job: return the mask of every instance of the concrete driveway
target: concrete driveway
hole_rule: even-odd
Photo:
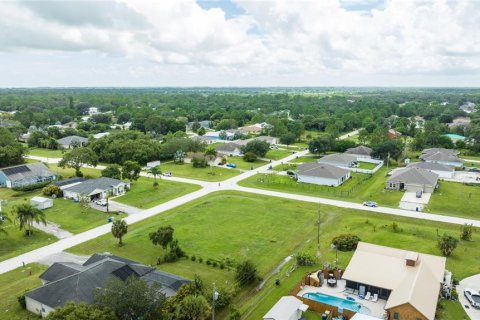
[[[447,181],[459,182],[464,183],[479,183],[480,185],[480,173],[476,172],[469,172],[461,171],[459,172],[455,172],[454,177],[451,179],[444,179]]]
[[[431,193],[422,193],[422,196],[419,198],[416,197],[416,192],[405,192],[400,202],[399,207],[402,209],[416,211],[423,211],[424,206],[429,202],[431,195]]]
[[[475,320],[480,320],[480,309],[474,309],[465,297],[464,294],[464,288],[470,288],[480,292],[480,274],[478,274],[461,280],[459,284],[456,288],[459,296],[459,300],[470,319]]]

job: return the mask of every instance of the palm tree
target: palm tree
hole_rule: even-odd
[[[19,225],[20,230],[25,229],[26,235],[29,236],[33,234],[33,222],[47,224],[45,217],[45,213],[37,208],[27,203],[22,204],[18,205],[13,208],[13,212],[16,217],[15,218]]]
[[[152,176],[153,174],[154,180],[156,180],[156,177],[162,174],[162,172],[160,168],[160,166],[156,166],[151,168],[150,168],[149,172]]]
[[[211,163],[212,162],[214,162],[217,156],[217,152],[216,149],[210,146],[210,147],[207,148],[204,154],[208,162],[210,162],[210,173],[211,174],[213,175],[213,169],[214,163]]]
[[[8,232],[4,229],[3,224],[7,221],[11,222],[11,219],[7,216],[0,212],[0,233],[2,233],[6,235],[8,235]]]
[[[128,231],[128,227],[127,223],[123,220],[117,220],[113,222],[111,232],[114,237],[119,239],[119,246],[121,246],[123,245],[122,238]]]

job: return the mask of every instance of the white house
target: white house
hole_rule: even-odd
[[[81,196],[86,196],[93,200],[103,199],[110,195],[111,196],[116,196],[124,194],[130,187],[130,183],[126,182],[116,179],[103,177],[96,179],[91,179],[69,187],[63,190],[65,198],[75,199],[79,200]]]
[[[63,148],[65,149],[69,149],[75,147],[79,147],[87,145],[88,139],[83,137],[72,135],[74,136],[68,136],[57,140],[58,144]]]
[[[269,136],[260,136],[253,139],[266,142],[272,145],[276,145],[278,142],[278,138]]]
[[[264,315],[263,320],[297,320],[302,318],[303,313],[308,309],[308,305],[304,304],[301,300],[293,296],[284,296]]]
[[[99,113],[98,110],[98,108],[94,107],[90,107],[88,111],[88,113],[91,117],[91,115],[95,115]]]
[[[433,148],[431,149],[427,149],[423,150],[422,154],[420,157],[420,159],[426,162],[433,163],[437,163],[449,166],[458,167],[462,167],[464,162],[463,159],[458,158],[458,152],[449,149],[437,148]]]
[[[328,164],[316,163],[304,163],[299,166],[296,174],[296,178],[298,182],[330,186],[339,186],[350,178],[351,174],[349,170]]]
[[[362,159],[371,159],[371,157],[372,149],[368,147],[364,146],[358,146],[358,147],[346,149],[345,154],[351,155],[356,157],[358,162],[359,161]]]
[[[53,205],[53,201],[52,199],[43,197],[36,196],[32,198],[31,197],[30,204],[33,206],[41,210],[48,209],[46,208],[51,208]]]
[[[333,154],[327,155],[319,159],[318,163],[327,164],[338,167],[345,168],[350,168],[355,166],[357,162],[357,156],[343,153],[345,154],[336,153],[338,154]]]
[[[411,163],[406,166],[409,168],[420,168],[435,173],[440,177],[438,178],[448,178],[450,179],[454,177],[455,170],[453,166],[449,166],[438,163],[422,162],[418,162],[414,163]]]
[[[161,164],[160,160],[155,161],[147,162],[146,167],[146,168],[150,169],[151,168],[160,166]]]

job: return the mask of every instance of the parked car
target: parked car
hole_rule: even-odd
[[[464,289],[464,294],[466,298],[474,308],[479,309],[480,309],[480,294],[476,291],[473,289],[468,288]]]
[[[96,200],[94,203],[101,206],[105,206],[107,205],[107,201],[104,199],[98,199],[100,200]]]
[[[416,198],[421,198],[423,193],[422,191],[417,191],[416,194]]]
[[[278,146],[274,145],[272,145],[271,144],[270,149],[275,150],[279,149],[278,148]]]
[[[372,201],[366,201],[368,202],[364,202],[363,205],[369,207],[377,207],[378,205],[376,202]]]
[[[173,173],[171,172],[167,172],[163,173],[163,176],[170,177],[174,176],[173,175]]]
[[[470,167],[469,172],[480,172],[480,168],[471,168]]]
[[[230,163],[229,163],[225,165],[228,167],[231,168],[236,168],[236,164]]]
[[[296,174],[292,171],[287,171],[286,174],[290,176],[294,176]]]

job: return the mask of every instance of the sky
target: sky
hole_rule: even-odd
[[[0,87],[178,87],[201,86],[223,87],[322,86],[404,86],[480,87],[480,0],[385,0],[277,0],[108,0],[104,1],[82,0],[47,1],[43,0],[0,0]]]

